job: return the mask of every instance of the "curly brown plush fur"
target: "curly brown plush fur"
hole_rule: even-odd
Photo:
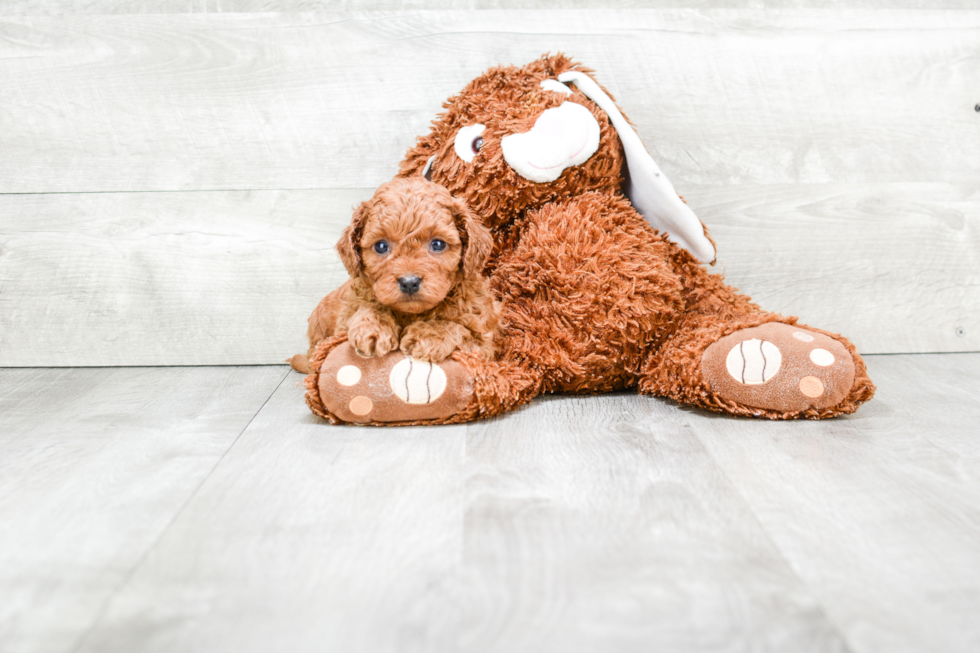
[[[493,244],[489,233],[462,201],[453,198],[445,188],[419,178],[393,180],[381,186],[372,198],[359,206],[336,247],[352,279],[322,299],[309,318],[309,352],[290,359],[295,370],[309,372],[307,359],[321,340],[344,333],[359,355],[366,357],[381,356],[395,350],[423,361],[440,362],[457,350],[477,352],[487,359],[494,357],[498,322],[496,310],[482,271]],[[414,280],[416,285],[406,291],[405,279]]]
[[[567,95],[541,86],[566,71],[593,72],[562,55],[546,56],[523,67],[503,66],[489,70],[447,101],[429,133],[419,139],[400,165],[399,176],[408,179],[426,176],[465,202],[492,231],[494,246],[487,268],[493,293],[501,301],[500,358],[494,362],[457,352],[453,357],[471,378],[471,396],[465,408],[448,417],[428,420],[401,416],[404,423],[446,423],[498,415],[544,392],[598,393],[627,388],[719,412],[776,419],[829,417],[852,412],[875,393],[864,364],[854,347],[843,337],[796,324],[796,318],[764,312],[640,216],[622,190],[626,172],[623,145],[606,112],[574,86]],[[544,111],[572,101],[588,109],[599,126],[599,149],[585,162],[566,169],[552,182],[531,182],[508,164],[501,143],[506,136],[529,131]],[[779,363],[767,360],[758,386],[742,372],[740,382],[730,364],[725,373],[726,353],[710,346],[729,336],[750,348],[771,341],[783,343],[781,374],[768,378]],[[324,406],[317,395],[328,391],[334,369],[319,366],[342,341],[323,342],[308,380],[311,406]],[[462,127],[485,125],[470,162],[458,156],[453,144]],[[371,424],[395,421],[372,413],[362,418]]]

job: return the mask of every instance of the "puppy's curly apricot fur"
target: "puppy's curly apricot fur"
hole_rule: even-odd
[[[380,356],[397,349],[420,360],[439,362],[449,357],[457,349],[479,353],[493,359],[498,325],[497,310],[482,272],[493,245],[489,232],[462,201],[452,197],[444,187],[419,178],[396,179],[381,186],[372,198],[359,206],[336,247],[352,279],[325,297],[309,317],[309,353],[291,358],[292,368],[308,373],[308,358],[319,341],[344,332],[355,349],[362,356]]]

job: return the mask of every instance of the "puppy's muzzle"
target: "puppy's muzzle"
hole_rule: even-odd
[[[422,282],[421,278],[415,275],[406,275],[398,279],[398,284],[401,291],[407,295],[415,294],[420,288]]]

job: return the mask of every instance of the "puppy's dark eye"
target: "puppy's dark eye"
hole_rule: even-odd
[[[472,142],[471,146],[474,153],[479,153],[483,146],[484,142],[482,137],[477,136]]]
[[[382,240],[374,244],[373,248],[376,253],[381,254],[386,254],[389,250],[389,245],[386,241]]]
[[[432,251],[436,252],[440,252],[444,250],[447,246],[445,242],[439,239],[433,239],[430,243],[430,247]]]

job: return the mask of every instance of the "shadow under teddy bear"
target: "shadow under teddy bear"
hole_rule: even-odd
[[[718,412],[775,419],[831,417],[854,411],[875,392],[855,346],[839,335],[796,324],[796,318],[765,312],[703,267],[715,259],[715,246],[701,222],[677,195],[607,91],[593,80],[591,71],[561,54],[543,57],[523,67],[505,66],[490,69],[448,100],[428,135],[419,138],[401,164],[398,177],[425,176],[464,200],[493,233],[494,248],[486,269],[494,295],[500,299],[500,357],[493,361],[459,350],[441,365],[414,361],[397,352],[374,358],[357,357],[341,333],[319,342],[311,358],[306,397],[313,412],[335,423],[413,424],[456,423],[502,414],[545,392],[599,393],[628,388]]]

